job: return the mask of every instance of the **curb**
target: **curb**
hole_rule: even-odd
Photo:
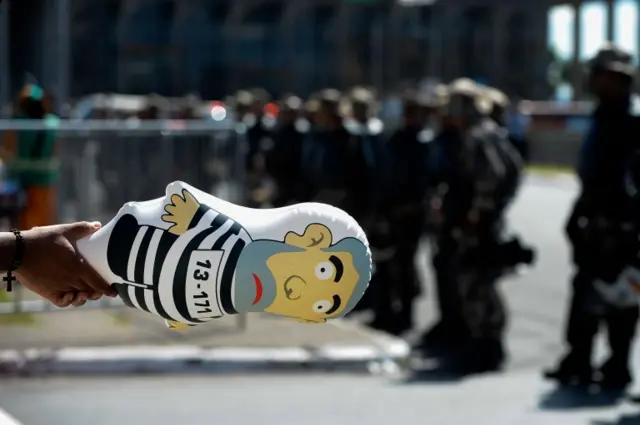
[[[87,348],[65,348],[53,350],[0,351],[0,375],[81,374],[199,373],[288,372],[354,372],[395,371],[407,360],[410,350],[408,344],[399,340],[383,344],[352,346],[329,345],[317,347],[249,348],[242,347],[206,348],[194,346],[150,346]]]
[[[14,418],[6,412],[0,408],[0,425],[21,425],[21,423],[19,422]]]

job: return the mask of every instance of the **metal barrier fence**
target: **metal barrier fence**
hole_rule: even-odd
[[[90,220],[109,221],[126,202],[154,199],[164,195],[166,185],[173,181],[182,180],[200,189],[237,204],[242,204],[246,198],[244,163],[246,148],[245,129],[232,123],[172,121],[61,121],[52,127],[35,121],[0,120],[0,137],[7,132],[57,131],[57,154],[60,170],[58,189],[58,221],[63,222]],[[30,300],[19,285],[12,295],[11,302],[0,302],[0,314],[23,312],[35,313],[56,310],[53,306],[40,300]],[[118,300],[102,300],[88,303],[83,308],[104,308],[124,305]],[[243,320],[239,318],[239,324],[243,327]]]
[[[234,203],[242,203],[244,199],[244,138],[235,128],[228,126],[203,126],[195,127],[179,122],[160,122],[132,128],[120,123],[122,128],[110,129],[106,126],[79,130],[60,130],[59,147],[61,167],[59,203],[61,220],[66,221],[81,219],[109,220],[125,202],[152,199],[162,196],[167,184],[176,180],[182,180],[204,191],[213,193]]]

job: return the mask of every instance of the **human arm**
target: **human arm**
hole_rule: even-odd
[[[0,270],[8,270],[10,269],[16,254],[16,242],[15,235],[11,232],[0,232]]]
[[[22,232],[18,236],[11,232],[0,232],[0,263],[2,271],[15,268],[14,273],[22,285],[58,306],[81,305],[90,299],[97,299],[104,295],[115,297],[116,293],[111,287],[80,255],[75,247],[76,241],[93,233],[101,227],[99,223],[80,222],[69,224],[38,227]]]

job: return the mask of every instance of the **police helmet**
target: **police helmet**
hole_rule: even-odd
[[[328,88],[319,92],[318,96],[319,108],[324,110],[332,114],[341,115],[340,107],[342,103],[343,97],[341,92],[335,89]]]
[[[353,117],[356,110],[364,114],[368,117],[376,115],[377,109],[376,95],[373,90],[362,86],[353,87],[344,98],[341,105],[342,115]]]
[[[145,104],[145,113],[154,118],[159,118],[160,116],[169,112],[171,108],[171,104],[168,99],[156,93],[152,93],[147,96]]]
[[[631,54],[612,44],[608,43],[601,49],[597,53],[588,63],[588,70],[592,73],[600,71],[607,71],[622,75],[629,77],[633,77],[636,71],[633,62],[633,58]]]
[[[372,90],[365,87],[360,86],[356,86],[350,90],[348,97],[350,98],[352,102],[357,103],[365,104],[366,105],[370,105],[375,102],[375,94]]]
[[[461,78],[450,83],[447,88],[447,98],[446,113],[449,115],[473,117],[486,116],[490,114],[492,110],[492,103],[490,99],[478,85],[469,79]]]
[[[409,111],[416,112],[423,109],[427,107],[429,99],[423,94],[413,89],[407,89],[401,94],[401,98],[402,106],[405,111]]]
[[[254,101],[254,96],[250,91],[246,90],[239,90],[233,98],[233,103],[235,107],[249,107]]]
[[[485,93],[492,103],[493,106],[498,108],[505,109],[509,106],[510,102],[506,94],[499,90],[488,86],[485,90]]]
[[[304,109],[306,113],[308,113],[312,114],[318,112],[318,111],[320,107],[320,102],[318,98],[309,98],[304,104]]]
[[[249,91],[253,97],[253,101],[256,102],[264,104],[268,103],[271,99],[271,97],[267,90],[263,88],[253,88],[249,90]]]
[[[303,103],[302,99],[294,94],[285,94],[282,98],[278,103],[281,110],[285,110],[298,111],[303,108]]]
[[[443,84],[437,84],[421,90],[416,93],[419,102],[425,107],[430,108],[437,108],[446,105],[448,96],[448,92],[447,85]]]

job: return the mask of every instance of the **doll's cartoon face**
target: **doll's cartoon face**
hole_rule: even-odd
[[[370,279],[371,257],[365,242],[356,237],[347,237],[335,242],[329,227],[319,223],[309,223],[301,234],[289,231],[283,239],[254,239],[242,223],[198,200],[189,189],[178,185],[179,193],[172,193],[163,209],[162,226],[140,223],[136,217],[138,210],[135,206],[111,225],[107,249],[107,261],[110,272],[118,278],[114,282],[127,305],[157,314],[172,322],[195,324],[228,314],[255,312],[266,312],[296,319],[304,322],[321,323],[330,318],[339,317],[351,311],[364,293]]]
[[[369,259],[366,247],[356,238],[345,238],[332,246],[332,236],[328,228],[321,224],[310,224],[302,236],[291,232],[286,236],[284,242],[260,240],[254,241],[246,247],[241,259],[238,278],[253,280],[256,289],[254,293],[244,296],[244,308],[249,308],[248,303],[250,298],[254,311],[264,311],[301,320],[306,322],[321,323],[327,319],[340,316],[351,310],[364,291],[369,279]],[[236,305],[242,302],[243,294],[236,293]]]

